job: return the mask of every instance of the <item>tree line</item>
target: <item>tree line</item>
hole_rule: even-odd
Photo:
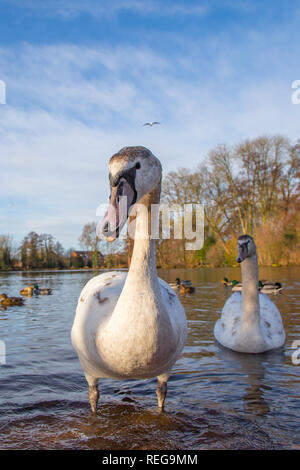
[[[13,238],[9,235],[0,235],[0,269],[4,270],[9,269],[56,269],[71,268],[71,250],[65,251],[60,242],[55,240],[53,236],[49,234],[38,234],[32,230],[28,235],[24,237],[21,243],[17,245],[13,242]]]
[[[162,183],[161,201],[170,204],[203,203],[205,217],[204,244],[201,250],[189,251],[185,250],[185,240],[172,239],[159,239],[157,245],[157,263],[160,268],[211,266],[229,266],[235,263],[237,238],[242,234],[247,233],[254,236],[258,250],[259,264],[264,265],[300,265],[300,220],[299,207],[300,185],[300,140],[293,144],[286,136],[274,135],[245,140],[236,145],[219,145],[210,151],[195,169],[180,168],[167,174]],[[51,235],[30,232],[16,249],[10,235],[0,235],[0,269],[10,269],[18,266],[27,269],[44,268],[57,269],[79,267],[80,259],[72,259],[72,249],[65,251],[61,244]],[[125,267],[130,259],[133,245],[132,240],[122,241],[112,244],[98,240],[96,236],[96,224],[93,222],[85,225],[79,238],[80,246],[94,253],[91,265],[96,268],[97,251],[101,250],[105,255],[105,267]]]
[[[232,265],[235,261],[237,237],[246,233],[255,237],[258,250],[259,263],[265,265],[279,265],[300,264],[300,220],[299,215],[300,141],[293,145],[285,136],[275,135],[248,139],[236,145],[219,145],[210,151],[202,163],[194,170],[180,168],[167,174],[162,185],[162,200],[168,203],[191,203],[200,202],[204,205],[205,223],[205,237],[203,249],[193,252],[185,252],[183,241],[173,240],[164,240],[159,243],[158,252],[161,265],[170,267],[175,246],[178,254],[176,264],[180,266],[198,266],[206,264],[216,266]]]
[[[99,241],[96,236],[96,225],[93,221],[83,227],[82,233],[78,239],[80,247],[91,255],[88,260],[84,261],[82,256],[74,256],[74,252],[79,252],[72,248],[65,250],[60,242],[55,239],[51,234],[44,233],[40,234],[32,231],[25,236],[19,245],[15,244],[11,235],[0,235],[0,270],[18,270],[22,269],[26,270],[39,269],[79,269],[84,267],[91,268],[95,268],[104,267],[108,268],[115,267],[126,267],[127,263],[127,254],[118,252],[113,255],[110,244]],[[98,254],[100,250],[99,243],[104,249],[104,244],[110,248],[105,250],[106,255],[102,264],[100,266]]]

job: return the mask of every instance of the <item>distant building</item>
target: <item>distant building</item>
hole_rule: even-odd
[[[73,251],[71,255],[72,260],[77,260],[82,259],[83,265],[85,267],[89,265],[93,266],[93,260],[95,255],[95,251]],[[97,251],[97,265],[101,267],[104,263],[104,258],[101,252]]]
[[[12,268],[15,269],[21,269],[23,268],[23,264],[21,260],[13,260],[12,264]]]

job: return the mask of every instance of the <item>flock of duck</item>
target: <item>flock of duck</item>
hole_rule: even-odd
[[[184,309],[174,290],[178,290],[182,293],[192,293],[195,289],[191,282],[176,280],[176,284],[170,286],[156,275],[155,240],[149,236],[151,224],[150,217],[152,204],[159,204],[160,197],[162,170],[160,161],[145,147],[125,147],[111,157],[109,164],[109,175],[111,190],[108,210],[97,227],[97,235],[113,242],[119,235],[128,218],[132,207],[137,202],[147,209],[138,213],[136,222],[134,246],[131,264],[128,273],[115,271],[104,273],[92,278],[84,287],[79,297],[71,335],[72,343],[77,353],[88,384],[91,409],[95,413],[99,397],[98,384],[99,378],[128,379],[144,379],[157,377],[157,388],[158,408],[163,408],[167,390],[167,383],[172,367],[182,353],[187,338],[187,322]],[[234,291],[234,281],[231,282],[233,292],[226,302],[214,328],[214,336],[219,343],[228,348],[243,353],[259,353],[281,347],[285,342],[285,334],[280,313],[275,305],[264,293],[272,285],[258,279],[258,266],[255,242],[250,235],[242,235],[238,240],[238,254],[237,261],[242,266],[242,282],[238,293]],[[224,279],[225,285],[230,285],[229,279]],[[278,284],[271,289],[280,290]]]
[[[258,288],[259,292],[267,294],[275,294],[279,292],[283,289],[282,284],[279,282],[275,282],[264,280],[259,280],[258,283]],[[241,292],[242,290],[242,283],[240,283],[236,280],[229,281],[225,276],[221,282],[225,287],[231,286],[233,292]]]
[[[283,288],[281,282],[275,282],[264,280],[258,280],[258,288],[259,292],[267,294],[275,294],[282,291]],[[195,293],[195,288],[192,284],[192,280],[181,280],[177,277],[175,283],[169,283],[170,287],[174,290],[180,291],[181,294],[191,293]],[[232,287],[232,292],[242,292],[242,283],[235,280],[230,281],[225,276],[221,282],[225,287]]]
[[[176,283],[174,284],[169,284],[172,289],[175,290],[179,290],[183,295],[187,293],[193,293],[195,292],[195,288],[190,280],[182,280],[182,282],[178,276],[176,279]]]
[[[51,288],[41,288],[36,284],[32,285],[34,286],[28,286],[22,289],[20,292],[21,295],[26,297],[30,297],[34,295],[49,295],[53,292]],[[20,306],[24,305],[25,298],[21,297],[8,297],[7,294],[3,293],[0,296],[2,306],[4,307],[13,306]]]

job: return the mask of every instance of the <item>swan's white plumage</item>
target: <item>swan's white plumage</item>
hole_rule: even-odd
[[[247,353],[260,353],[281,347],[285,341],[285,334],[280,313],[274,303],[265,295],[258,292],[258,263],[256,247],[254,240],[250,235],[245,234],[238,237],[238,253],[237,262],[241,263],[242,279],[242,293],[234,293],[226,302],[222,311],[221,318],[215,323],[214,334],[216,339],[224,346],[238,352]]]
[[[224,346],[239,352],[258,353],[281,347],[285,342],[285,334],[280,313],[275,304],[264,294],[259,293],[259,304],[260,312],[259,329],[250,324],[243,324],[242,319],[243,308],[242,303],[242,294],[237,292],[229,297],[224,305],[220,319],[215,323],[214,334],[217,340]]]
[[[119,379],[145,379],[157,376],[158,382],[156,391],[159,409],[163,408],[167,390],[167,381],[172,367],[178,358],[185,344],[187,329],[185,312],[177,297],[167,283],[157,277],[156,264],[155,238],[151,238],[152,224],[152,205],[159,203],[160,198],[162,169],[159,160],[146,148],[138,146],[124,148],[111,157],[109,165],[111,190],[109,207],[97,229],[97,234],[101,239],[103,235],[112,242],[119,234],[131,210],[141,208],[135,218],[134,247],[128,274],[120,272],[110,272],[97,276],[89,281],[81,292],[71,333],[73,346],[77,352],[89,386],[89,397],[92,411],[96,412],[99,395],[97,386],[99,378],[108,377]]]
[[[132,378],[148,378],[163,375],[168,376],[171,368],[178,358],[184,346],[187,332],[186,319],[184,310],[176,295],[164,280],[159,279],[160,292],[164,308],[162,314],[157,312],[146,292],[136,292],[140,299],[135,299],[132,310],[128,312],[124,311],[119,314],[116,308],[127,277],[127,273],[115,271],[101,274],[91,279],[84,287],[79,298],[74,322],[71,335],[73,346],[77,352],[82,366],[87,377],[109,377],[117,379]]]

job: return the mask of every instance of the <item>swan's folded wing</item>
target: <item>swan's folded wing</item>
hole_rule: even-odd
[[[74,322],[72,327],[71,336],[72,343],[79,356],[82,365],[87,364],[82,368],[87,372],[89,363],[99,363],[99,358],[96,343],[96,338],[99,330],[105,322],[109,320],[121,293],[126,279],[127,273],[121,272],[107,272],[94,277],[88,281],[82,290],[78,302]]]
[[[159,277],[159,280],[163,301],[168,313],[174,332],[177,337],[179,354],[183,348],[186,340],[187,332],[187,321],[185,311],[176,294],[166,282]]]
[[[214,328],[214,334],[217,340],[222,344],[227,346],[231,344],[233,336],[237,330],[241,320],[242,312],[242,296],[240,292],[235,292],[226,301],[222,310],[221,317],[217,321]]]
[[[285,334],[282,320],[281,315],[278,309],[275,304],[271,301],[267,295],[260,293],[259,296],[260,309],[261,319],[261,327],[263,331],[264,336],[273,348],[280,347],[284,344],[285,340]]]

